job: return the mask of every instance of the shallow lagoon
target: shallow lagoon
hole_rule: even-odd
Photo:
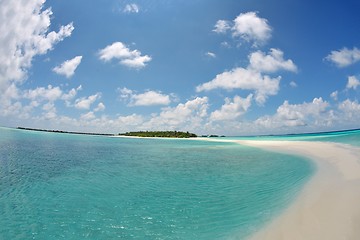
[[[226,239],[233,238],[242,239],[260,228],[287,207],[302,187],[315,171],[313,164],[308,160],[288,155],[272,153],[232,143],[225,143],[185,140],[145,139],[116,138],[24,131],[12,129],[0,128],[0,226],[0,239],[119,239]]]

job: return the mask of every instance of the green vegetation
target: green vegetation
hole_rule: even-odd
[[[117,135],[127,136],[148,137],[156,137],[177,138],[192,138],[197,137],[197,135],[193,133],[176,131],[139,131],[135,132],[131,132],[121,133]],[[89,135],[97,135],[110,136],[114,136],[114,134],[91,133],[78,132],[74,132],[57,130],[37,129],[33,128],[17,127],[17,129],[35,131],[49,132],[56,133],[80,134]]]
[[[127,136],[148,137],[158,137],[177,138],[186,138],[197,137],[197,135],[193,133],[186,132],[172,131],[140,131],[136,132],[131,132],[121,133],[118,135]]]

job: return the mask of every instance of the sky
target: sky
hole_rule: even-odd
[[[70,1],[50,0],[0,0],[0,126],[13,127],[26,127],[75,131],[114,133],[144,130],[166,130],[189,131],[197,134],[246,135],[300,133],[360,128],[360,30],[360,2],[349,0],[337,1],[271,0],[133,0]]]

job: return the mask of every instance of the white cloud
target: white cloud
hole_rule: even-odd
[[[342,102],[338,104],[338,108],[339,112],[336,114],[337,124],[343,128],[347,128],[348,129],[353,128],[357,128],[359,127],[360,115],[360,105],[358,101],[356,100],[353,101],[349,99],[347,99]]]
[[[138,50],[130,50],[126,45],[121,42],[115,42],[112,44],[107,46],[99,51],[99,56],[102,61],[106,62],[110,61],[114,59],[119,60],[119,63],[125,66],[132,68],[140,69],[146,66],[146,63],[151,61],[153,59],[149,56],[147,55],[142,56],[140,51]]]
[[[276,114],[272,116],[264,116],[257,119],[255,123],[259,125],[270,129],[274,129],[284,127],[294,127],[310,125],[315,126],[325,126],[331,124],[331,118],[325,110],[329,107],[329,103],[325,101],[321,98],[316,98],[310,103],[305,102],[301,104],[290,104],[286,100],[282,105],[278,107]]]
[[[354,76],[349,76],[348,78],[348,82],[346,86],[347,90],[348,89],[354,88],[352,89],[356,90],[356,88],[360,85],[360,81]]]
[[[116,122],[117,127],[122,126],[133,126],[138,127],[142,124],[144,120],[142,116],[135,114],[131,114],[133,115],[124,116],[120,116],[116,119],[115,124]]]
[[[260,51],[253,52],[249,56],[249,64],[247,68],[243,68],[239,67],[219,74],[212,80],[196,87],[197,92],[213,90],[214,89],[220,88],[228,90],[238,89],[254,91],[254,97],[257,103],[261,105],[265,103],[269,95],[272,96],[277,94],[279,90],[279,84],[282,76],[280,76],[273,78],[262,73],[274,73],[280,70],[285,70],[295,72],[298,70],[292,60],[284,60],[282,50],[272,48],[268,55]]]
[[[15,118],[14,119],[18,118],[21,119],[25,119],[29,117],[27,113],[24,114],[23,107],[21,103],[17,101],[13,103],[11,102],[9,102],[9,104],[1,106],[1,110],[2,110],[0,115],[7,117],[11,116]]]
[[[216,54],[212,52],[207,52],[205,55],[211,58],[216,58]]]
[[[45,54],[50,50],[52,50],[55,44],[63,40],[71,35],[74,28],[72,23],[65,26],[61,26],[58,32],[53,31],[49,32],[52,15],[51,9],[44,9],[45,0],[34,0],[32,1],[0,1],[0,62],[0,115],[5,116],[15,116],[20,119],[27,119],[31,110],[39,105],[39,101],[55,101],[61,95],[61,91],[58,87],[54,88],[50,85],[48,89],[40,88],[23,91],[18,90],[18,85],[27,79],[27,70],[31,67],[34,56]],[[26,107],[19,100],[21,99],[30,99],[31,103]]]
[[[338,108],[342,113],[343,120],[359,123],[360,113],[360,103],[359,105],[358,101],[352,101],[348,99],[344,100],[346,101],[341,102],[338,106]]]
[[[222,43],[221,41],[221,46],[227,48],[231,48],[231,46],[227,41],[223,41]]]
[[[58,32],[48,32],[50,25],[52,13],[51,9],[47,9],[43,10],[45,0],[35,0],[31,1],[0,1],[0,8],[1,9],[0,20],[0,91],[10,85],[12,81],[19,82],[23,81],[26,77],[27,71],[30,67],[34,56],[43,54],[52,49],[55,44],[70,36],[74,28],[72,23],[65,26],[61,26]]]
[[[152,117],[149,121],[145,122],[143,126],[146,129],[158,129],[181,130],[187,130],[191,131],[198,130],[203,127],[205,118],[207,117],[208,101],[208,97],[197,97],[196,99],[190,100],[185,103],[181,103],[174,107],[173,108],[169,107],[162,109],[161,113]]]
[[[53,102],[49,102],[45,104],[44,104],[42,108],[42,109],[46,111],[50,111],[50,110],[54,109],[55,106]]]
[[[82,114],[80,117],[82,120],[91,120],[96,118],[95,114],[93,113],[95,112],[90,111],[90,112]]]
[[[0,115],[7,116],[13,115],[14,116],[21,115],[21,118],[29,118],[32,116],[30,114],[33,109],[42,106],[42,110],[46,112],[42,115],[44,119],[52,119],[56,117],[56,113],[55,102],[59,100],[63,100],[67,106],[73,106],[70,102],[77,94],[78,91],[81,90],[81,84],[77,89],[73,88],[67,92],[64,92],[59,86],[55,87],[49,85],[46,87],[38,87],[34,89],[20,90],[13,84],[6,90],[4,95],[0,96]],[[26,102],[31,101],[28,103]]]
[[[100,111],[104,111],[106,107],[105,106],[101,101],[94,110],[96,112]]]
[[[247,98],[242,98],[238,96],[234,97],[233,101],[230,100],[232,99],[226,98],[225,100],[225,104],[221,107],[222,108],[211,113],[210,118],[211,121],[219,121],[234,120],[246,113],[248,109],[251,105],[251,101],[253,96],[251,93]]]
[[[88,110],[95,101],[101,98],[101,94],[99,93],[97,93],[88,97],[83,97],[75,100],[75,108]]]
[[[167,105],[171,103],[171,100],[169,95],[162,94],[161,92],[153,91],[149,90],[143,93],[138,94],[134,93],[135,92],[131,90],[126,88],[118,89],[119,93],[120,91],[120,97],[124,99],[129,101],[129,106],[144,106],[163,105]]]
[[[329,61],[334,63],[337,67],[346,67],[359,61],[360,59],[360,51],[358,48],[354,47],[353,49],[344,48],[340,50],[336,51],[337,50],[331,51],[331,52],[325,59]]]
[[[67,102],[71,100],[77,95],[78,91],[82,90],[82,85],[80,85],[75,89],[76,88],[72,88],[71,91],[70,89],[68,93],[64,93],[61,98],[62,99],[66,101]]]
[[[231,27],[229,21],[223,20],[218,20],[214,27],[215,28],[211,31],[213,31],[217,33],[226,33]]]
[[[45,104],[44,104],[42,109],[46,112],[43,115],[44,118],[48,120],[53,119],[55,119],[57,117],[57,113],[56,113],[57,111],[54,103],[53,102],[49,102]]]
[[[257,51],[250,54],[249,57],[249,68],[253,69],[259,72],[268,73],[272,73],[276,72],[280,70],[284,70],[293,72],[297,72],[297,68],[293,61],[289,59],[288,60],[284,60],[283,56],[284,54],[281,50],[277,49],[271,48],[269,54],[267,55],[261,51]]]
[[[129,58],[121,60],[120,63],[121,64],[128,67],[138,69],[143,68],[147,65],[145,64],[153,59],[147,55],[144,56],[140,56],[133,58]]]
[[[221,33],[223,34],[231,31],[233,37],[239,37],[247,42],[251,42],[254,47],[264,44],[271,38],[272,29],[268,23],[267,19],[262,18],[258,17],[256,12],[248,12],[246,13],[242,13],[237,16],[232,22],[225,20],[218,20],[215,25],[213,31],[217,33]],[[227,47],[230,45],[226,42],[223,42],[222,45]]]
[[[124,7],[123,12],[126,13],[138,13],[140,9],[138,5],[134,3],[130,4],[128,4]]]
[[[195,88],[197,92],[213,90],[214,89],[220,88],[228,90],[237,89],[250,90],[254,91],[255,95],[255,99],[258,104],[264,104],[269,96],[276,95],[279,90],[279,85],[281,77],[274,78],[264,75],[264,76],[258,72],[252,70],[241,68],[235,68],[235,69],[218,74],[214,79],[210,81],[200,85]]]
[[[9,87],[6,88],[2,95],[0,95],[0,103],[4,103],[5,101],[9,101],[13,99],[18,99],[20,96],[21,95],[19,90],[13,82]]]
[[[25,98],[38,101],[46,101],[53,102],[61,98],[63,93],[61,89],[58,87],[53,87],[52,85],[48,85],[48,87],[47,88],[41,87],[35,88],[37,89],[32,89],[24,91],[23,96]]]
[[[56,66],[53,70],[55,73],[66,76],[68,78],[72,77],[74,75],[75,71],[80,63],[81,63],[82,57],[83,56],[77,56],[72,59],[68,60],[64,62],[59,66]]]
[[[234,19],[234,25],[232,28],[233,36],[240,37],[246,41],[254,43],[254,46],[265,43],[271,38],[271,34],[272,30],[268,23],[266,19],[258,17],[256,12],[249,12],[245,13],[242,13]]]
[[[338,99],[338,91],[335,91],[331,93],[330,96],[333,100],[337,101]]]
[[[289,84],[292,88],[296,88],[298,86],[296,82],[295,81],[291,81]]]

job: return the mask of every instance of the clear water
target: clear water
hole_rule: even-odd
[[[298,141],[316,141],[333,142],[347,144],[355,146],[360,146],[360,129],[353,130],[348,130],[333,132],[316,133],[300,134],[289,135],[269,136],[264,136],[242,137],[227,137],[223,139],[231,140],[275,140]]]
[[[36,132],[0,128],[0,239],[227,239],[231,238],[244,239],[280,213],[293,199],[304,184],[314,172],[314,167],[310,161],[294,156],[272,153],[232,143],[223,143],[186,140],[142,139],[129,139]]]
[[[326,133],[320,134],[316,137],[313,138],[312,141],[321,141],[334,142],[352,145],[355,146],[360,147],[360,130],[352,130],[348,131],[344,131],[331,133]]]

